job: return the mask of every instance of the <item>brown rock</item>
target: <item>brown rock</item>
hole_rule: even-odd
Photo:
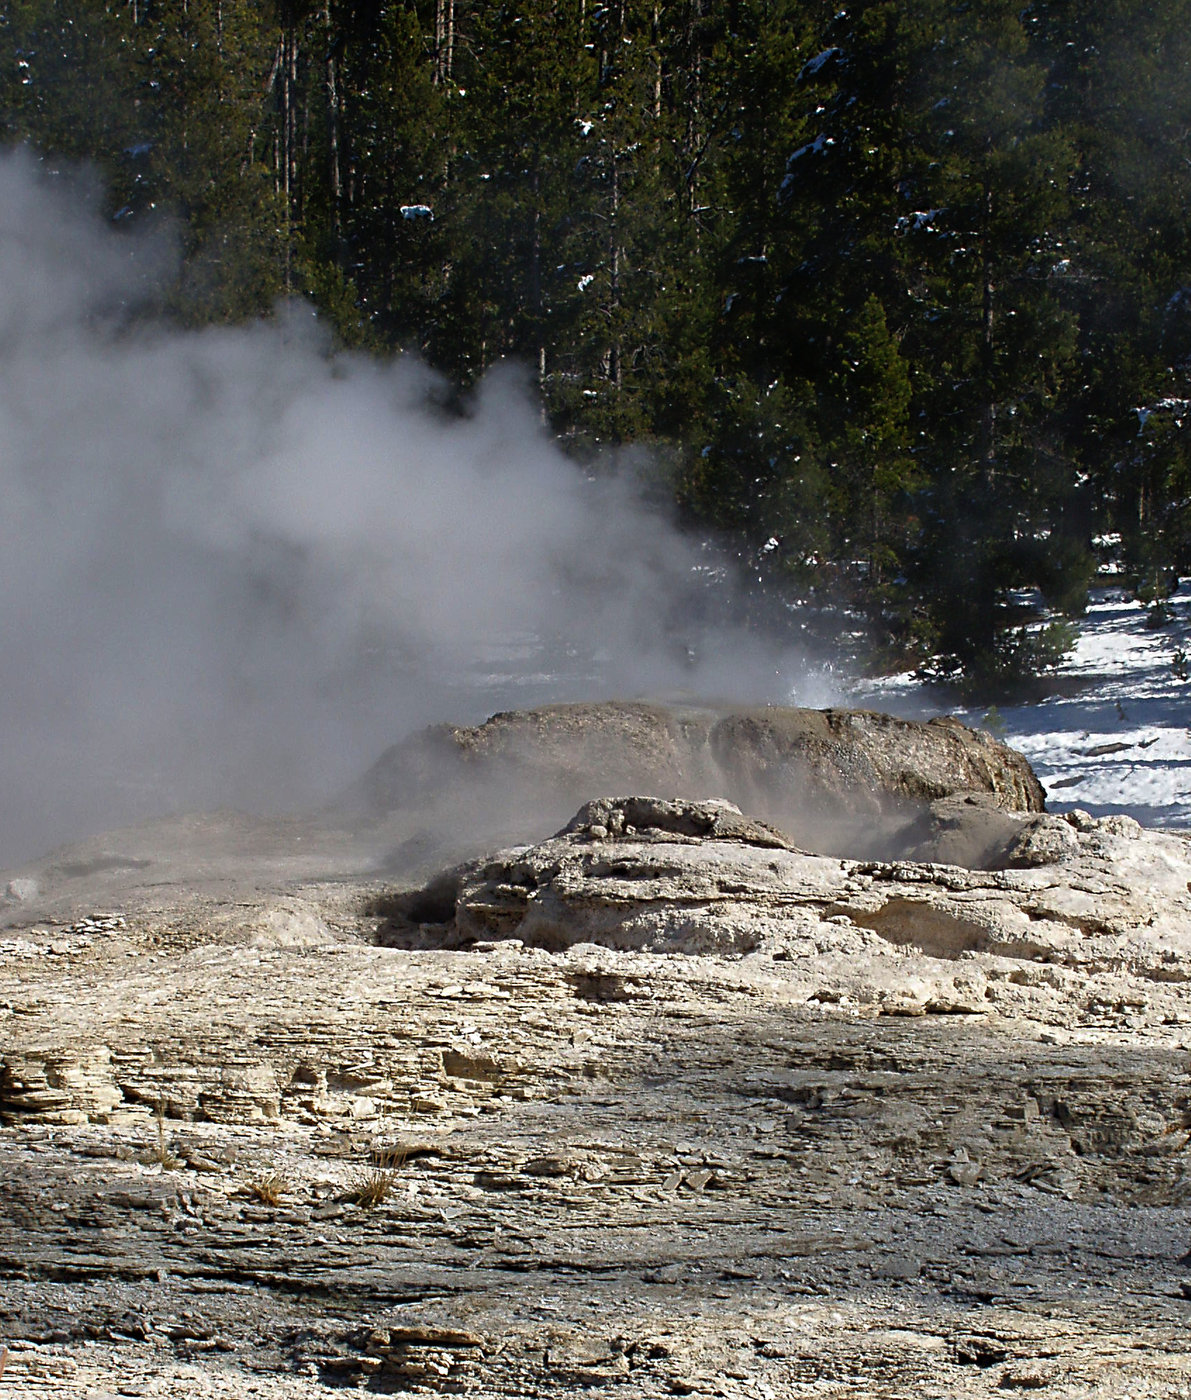
[[[538,837],[564,820],[583,799],[634,792],[670,799],[724,798],[789,832],[798,844],[821,853],[880,857],[898,848],[899,833],[927,802],[967,793],[983,793],[1005,811],[1041,812],[1044,793],[1025,759],[990,736],[949,718],[919,722],[866,711],[770,707],[741,711],[635,703],[562,704],[498,714],[476,727],[435,726],[391,748],[364,778],[353,798],[375,817],[416,808],[452,831],[500,841]]]

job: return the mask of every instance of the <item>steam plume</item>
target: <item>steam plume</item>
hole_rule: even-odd
[[[640,503],[627,478],[588,480],[550,443],[514,373],[490,374],[469,417],[449,419],[427,406],[434,376],[409,356],[388,364],[332,355],[310,308],[294,305],[256,326],[183,332],[129,317],[169,261],[168,249],[117,235],[98,215],[84,180],[45,177],[29,155],[0,156],[0,733],[0,867],[37,853],[51,842],[154,812],[214,803],[273,806],[328,797],[397,737],[432,719],[475,720],[503,705],[681,689],[739,699],[790,699],[797,665],[698,621],[705,554]]]

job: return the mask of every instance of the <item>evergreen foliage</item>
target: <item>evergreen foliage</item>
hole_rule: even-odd
[[[1120,537],[1118,562],[1134,590],[1157,605],[1191,563],[1191,0],[1136,6],[1117,0],[858,1],[845,9],[808,0],[437,0],[15,0],[0,12],[0,133],[56,159],[92,161],[106,177],[111,218],[132,227],[168,216],[180,226],[183,261],[168,309],[187,324],[260,316],[287,294],[309,295],[345,343],[391,353],[415,347],[463,391],[500,357],[529,365],[556,433],[580,456],[604,444],[645,443],[691,524],[731,539],[759,597],[777,604],[841,597],[867,623],[872,652],[993,693],[1052,664],[1069,642],[1097,562],[1093,540]]]

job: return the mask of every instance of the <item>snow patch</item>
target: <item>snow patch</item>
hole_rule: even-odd
[[[816,75],[829,63],[834,59],[842,55],[840,47],[831,47],[821,52],[805,64],[799,73],[797,82],[802,82],[808,78]]]
[[[1191,682],[1187,678],[1191,649],[1191,584],[1184,584],[1167,602],[1172,621],[1158,630],[1147,626],[1147,608],[1115,587],[1095,590],[1075,648],[1058,673],[1064,692],[1039,703],[955,711],[963,723],[989,729],[1028,758],[1046,791],[1048,810],[1059,812],[1080,808],[1099,816],[1122,812],[1150,826],[1191,828]],[[908,715],[925,717],[947,712],[920,681],[908,674],[864,682],[850,698],[851,703],[867,703]]]

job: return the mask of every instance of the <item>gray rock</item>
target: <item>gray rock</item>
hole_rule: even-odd
[[[1080,847],[1077,831],[1066,817],[1009,809],[1001,798],[987,793],[967,793],[936,800],[905,834],[907,855],[918,861],[956,865],[972,869],[1003,869],[1048,865],[1078,854]]]
[[[764,848],[791,850],[797,849],[789,837],[769,824],[744,816],[738,807],[726,800],[682,801],[645,797],[603,798],[585,804],[563,830],[564,835],[585,835],[594,841],[630,836],[648,840],[678,839],[735,841]]]
[[[999,862],[1006,868],[1052,865],[1077,856],[1080,850],[1080,842],[1076,829],[1062,817],[1041,816],[1022,824],[1019,831],[1008,844]]]

